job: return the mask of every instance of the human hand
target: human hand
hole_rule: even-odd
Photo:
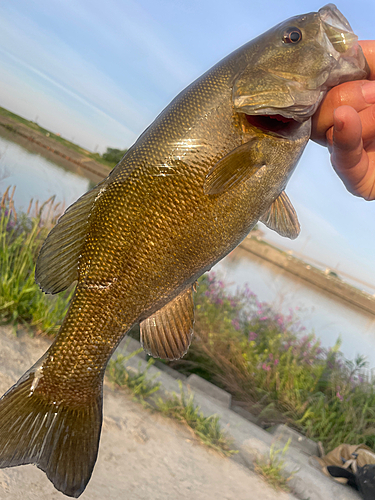
[[[353,194],[368,200],[375,200],[375,80],[375,63],[375,41],[361,41],[360,43],[370,68],[371,72],[368,80],[348,82],[335,87],[329,91],[313,117],[312,126],[312,140],[328,147],[331,153],[331,163],[348,190]]]

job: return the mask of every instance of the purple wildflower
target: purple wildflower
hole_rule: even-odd
[[[248,339],[249,341],[253,341],[257,338],[257,334],[255,332],[251,331],[251,333],[250,331],[248,335]]]
[[[240,329],[240,325],[238,320],[237,319],[233,319],[235,320],[232,320],[232,324],[235,329],[238,330]]]

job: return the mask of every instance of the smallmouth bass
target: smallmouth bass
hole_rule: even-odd
[[[310,137],[311,117],[327,91],[333,86],[348,80],[365,78],[369,69],[349,23],[331,3],[317,12],[289,19],[230,54],[178,95],[145,131],[107,178],[69,207],[49,235],[40,251],[35,278],[46,293],[58,293],[77,280],[75,294],[57,337],[48,351],[0,400],[0,468],[33,463],[45,472],[56,488],[68,496],[77,497],[83,492],[91,476],[97,455],[102,421],[102,387],[105,368],[111,355],[123,337],[134,324],[140,323],[142,345],[149,354],[168,359],[178,358],[187,351],[193,332],[194,317],[193,288],[196,280],[238,245],[259,219],[282,235],[294,238],[299,234],[299,224],[295,211],[285,192],[285,187]]]

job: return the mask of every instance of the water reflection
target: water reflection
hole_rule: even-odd
[[[15,197],[14,195],[16,209],[26,210],[32,197],[44,203],[51,195],[56,195],[56,200],[62,203],[66,208],[91,187],[89,180],[65,169],[45,159],[39,155],[31,153],[20,146],[1,137],[0,138],[0,192],[2,194],[9,185],[16,186]]]

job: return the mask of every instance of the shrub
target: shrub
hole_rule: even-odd
[[[341,442],[356,444],[363,442],[370,446],[375,445],[375,428],[374,424],[375,394],[373,381],[363,379],[362,373],[367,363],[362,356],[353,361],[345,360],[340,351],[340,339],[330,350],[323,349],[320,342],[313,333],[306,333],[295,311],[290,310],[287,316],[276,312],[268,303],[260,302],[247,286],[232,294],[223,282],[213,273],[201,278],[195,299],[196,305],[195,335],[188,354],[181,360],[172,362],[172,366],[184,372],[196,373],[217,384],[231,393],[236,403],[257,416],[261,425],[267,427],[279,422],[285,422],[316,440],[322,440],[328,451]]]

